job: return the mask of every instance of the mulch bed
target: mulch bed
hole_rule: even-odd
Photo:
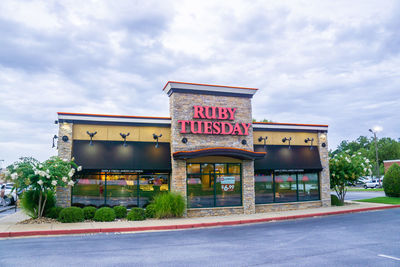
[[[49,218],[45,217],[43,217],[35,219],[31,218],[20,222],[17,223],[19,224],[38,224],[55,223],[62,223],[54,219]]]

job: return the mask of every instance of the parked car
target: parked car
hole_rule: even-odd
[[[382,181],[381,183],[379,179],[373,179],[369,181],[367,181],[364,185],[364,187],[365,189],[370,188],[377,188],[382,186]]]
[[[15,202],[17,198],[16,197],[16,191],[13,183],[6,183],[5,186],[5,195],[4,199],[7,206],[9,205],[13,205]]]
[[[373,179],[371,178],[373,177],[366,176],[364,177],[360,177],[357,182],[359,184],[363,184]]]

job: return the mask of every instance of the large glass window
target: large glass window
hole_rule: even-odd
[[[274,172],[259,172],[255,174],[255,203],[257,204],[278,203],[299,201],[318,200],[320,199],[319,188],[319,177],[317,172]]]
[[[260,204],[271,203],[274,201],[273,184],[273,177],[272,173],[262,173],[256,174],[254,178],[255,180],[255,204]]]
[[[242,204],[241,191],[241,171],[240,164],[222,163],[189,163],[187,166],[187,182],[188,204],[189,208],[220,207],[218,206],[239,206]]]
[[[299,195],[299,200],[318,200],[319,198],[319,187],[318,174],[316,173],[304,173],[298,175]]]
[[[275,177],[274,178],[275,184],[274,182],[275,188],[275,202],[286,202],[297,201],[297,189],[296,174],[282,173],[276,173]]]
[[[96,173],[83,173],[76,177],[76,183],[72,190],[72,204],[77,206],[92,205],[98,207],[104,205],[113,206],[122,205],[129,208],[134,207],[144,207],[160,192],[164,192],[169,190],[169,173],[151,173],[147,174],[141,173],[123,173],[101,172]]]

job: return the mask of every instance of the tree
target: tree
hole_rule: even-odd
[[[258,121],[259,122],[272,122],[274,121],[270,120],[264,118],[263,120]],[[252,122],[257,122],[257,121],[254,117],[252,120]]]
[[[72,161],[63,160],[58,157],[52,157],[44,162],[42,163],[31,157],[23,157],[18,161],[7,167],[6,178],[14,183],[16,188],[26,189],[36,191],[39,195],[38,207],[37,212],[35,215],[38,218],[42,217],[46,204],[48,191],[55,191],[56,186],[73,186],[72,176],[74,175],[76,168],[79,172],[81,169],[80,165],[79,167]]]
[[[339,199],[342,204],[344,203],[344,199],[347,192],[346,187],[348,183],[355,183],[360,176],[369,175],[371,174],[371,169],[372,167],[369,160],[361,155],[361,151],[355,154],[350,155],[350,150],[346,150],[348,151],[341,152],[330,158],[329,162],[330,174],[330,183],[331,189],[334,189]]]

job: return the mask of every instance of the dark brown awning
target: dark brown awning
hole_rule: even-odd
[[[165,171],[171,171],[171,164],[170,143],[160,143],[158,148],[155,147],[155,142],[127,142],[127,146],[123,146],[123,142],[111,141],[93,141],[93,146],[89,146],[89,141],[83,140],[73,140],[73,152],[72,154],[75,159],[75,162],[83,167],[83,169],[99,169],[142,170]]]
[[[291,146],[283,145],[268,145],[264,147],[263,145],[255,145],[254,150],[259,152],[262,151],[267,152],[267,156],[262,159],[255,161],[254,167],[256,171],[263,170],[294,170],[298,169],[309,170],[322,170],[322,167],[318,149],[317,147],[310,148],[310,146]]]
[[[208,148],[190,151],[180,151],[173,153],[174,159],[188,159],[207,156],[225,156],[230,157],[247,160],[262,159],[267,153],[262,151],[260,152],[256,152],[249,150],[235,148],[221,147],[216,147],[214,148]]]

